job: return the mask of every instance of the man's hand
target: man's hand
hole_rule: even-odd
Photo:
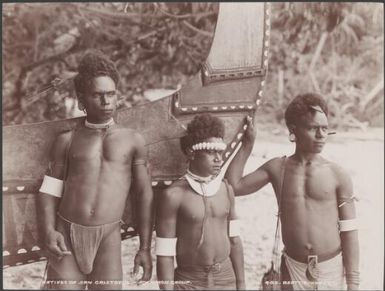
[[[244,145],[244,146],[248,146],[252,147],[254,144],[254,143],[256,136],[256,132],[254,126],[253,118],[251,116],[247,116],[246,119],[246,123],[247,127],[244,134],[242,141]]]
[[[65,255],[71,255],[71,253],[67,248],[65,244],[63,235],[59,232],[55,230],[52,230],[46,234],[45,243],[46,250],[57,259],[59,260]]]
[[[150,280],[152,275],[152,261],[151,254],[150,250],[139,250],[136,255],[134,261],[134,266],[133,273],[135,277],[138,274],[140,265],[143,269],[143,275],[139,282],[141,281],[146,282]]]

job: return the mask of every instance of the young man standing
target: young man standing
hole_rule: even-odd
[[[226,176],[232,185],[237,196],[253,193],[269,183],[273,186],[279,206],[279,213],[282,225],[282,235],[284,248],[281,265],[282,287],[286,289],[303,290],[325,289],[340,290],[344,288],[344,276],[346,280],[348,290],[357,290],[359,285],[359,248],[352,182],[346,171],[336,164],[323,158],[320,154],[325,144],[328,134],[328,109],[326,103],[320,95],[311,93],[297,96],[289,105],[285,113],[285,120],[290,133],[290,141],[296,143],[295,153],[287,158],[273,158],[248,175],[242,178],[245,163],[251,152],[254,143],[255,135],[252,123],[248,118],[248,129],[244,137],[242,146],[229,166]]]
[[[209,114],[203,114],[195,117],[193,121],[188,125],[186,136],[181,139],[181,146],[189,161],[187,173],[163,192],[157,199],[156,239],[157,273],[161,289],[176,290],[183,289],[188,290],[195,289],[199,290],[206,289],[214,290],[237,289],[244,289],[243,250],[241,240],[239,236],[239,222],[236,218],[234,204],[234,195],[231,187],[219,175],[222,163],[222,154],[227,145],[223,142],[224,132],[224,126],[221,120]],[[177,267],[174,271],[174,256],[176,256]]]
[[[117,104],[116,87],[120,78],[113,63],[100,53],[89,53],[82,60],[79,66],[79,72],[74,81],[80,108],[87,113],[85,123],[74,130],[60,134],[53,145],[49,170],[43,181],[38,200],[46,247],[49,257],[46,287],[50,289],[84,289],[87,284],[88,289],[121,289],[122,277],[120,222],[130,189],[134,188],[138,197],[138,230],[140,238],[140,248],[135,258],[135,272],[141,264],[144,270],[143,281],[151,278],[152,266],[150,250],[152,227],[152,213],[153,194],[146,166],[145,142],[140,134],[116,124],[113,119]]]

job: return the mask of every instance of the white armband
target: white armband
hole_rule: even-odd
[[[156,237],[155,242],[155,254],[158,256],[175,256],[176,254],[176,248],[177,238],[166,238]]]
[[[339,228],[340,232],[358,230],[357,219],[350,219],[348,220],[339,220]]]
[[[241,231],[240,233],[241,220],[237,219],[235,220],[230,220],[229,223],[229,237],[241,236],[240,235]]]
[[[64,187],[64,183],[63,181],[56,178],[45,175],[43,181],[43,182],[39,190],[40,192],[51,195],[58,198],[62,197],[63,187]]]

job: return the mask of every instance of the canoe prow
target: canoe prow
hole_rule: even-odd
[[[226,128],[225,141],[228,145],[224,154],[225,161],[229,158],[239,143],[245,130],[244,117],[248,115],[254,115],[261,99],[267,70],[270,23],[269,3],[220,3],[218,19],[212,46],[209,54],[199,73],[192,78],[188,84],[173,94],[153,102],[117,111],[116,121],[120,124],[136,130],[142,134],[146,140],[149,156],[152,185],[155,193],[185,173],[186,167],[185,159],[179,145],[179,138],[184,135],[184,127],[199,113],[210,112],[223,120]],[[48,164],[48,153],[57,135],[62,131],[71,129],[84,121],[84,117],[57,121],[15,126],[4,126],[3,131],[3,249],[4,267],[17,265],[45,259],[36,218],[36,196]],[[132,207],[133,194],[127,201],[125,217],[126,224],[122,229],[122,237],[129,237],[135,225],[135,214]]]

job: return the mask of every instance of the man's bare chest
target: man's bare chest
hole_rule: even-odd
[[[186,193],[185,198],[181,206],[179,213],[180,216],[183,220],[191,222],[201,222],[205,215],[212,219],[226,219],[230,212],[230,203],[226,193],[219,192],[215,195],[210,197],[204,198],[200,195],[193,193]]]
[[[319,167],[311,167],[291,168],[285,172],[282,183],[282,200],[285,201],[310,200],[319,201],[328,201],[336,199],[336,188],[337,186],[335,176],[328,166],[321,166]]]
[[[70,158],[73,162],[85,162],[108,161],[122,163],[129,161],[133,151],[133,146],[126,142],[124,140],[118,133],[111,133],[101,130],[95,131],[79,134],[75,134],[69,150]]]

